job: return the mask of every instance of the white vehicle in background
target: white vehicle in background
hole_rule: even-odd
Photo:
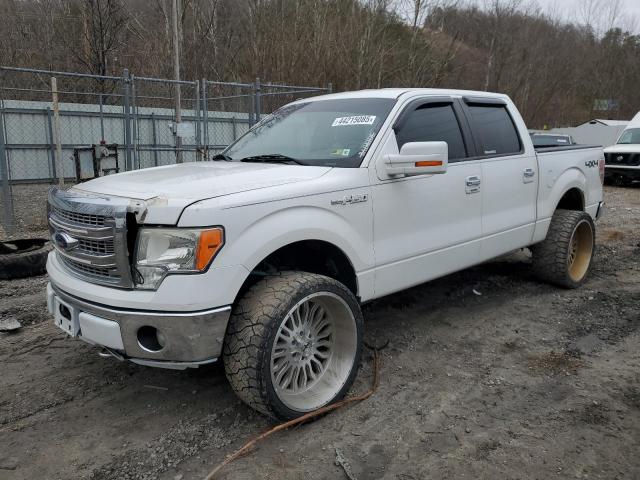
[[[620,185],[626,185],[630,184],[635,180],[640,180],[640,112],[631,121],[622,133],[615,144],[604,149],[605,157],[605,182]]]
[[[48,305],[56,324],[67,333],[103,348],[112,356],[145,365],[169,368],[196,367],[222,358],[230,384],[242,400],[259,411],[280,419],[294,418],[340,399],[350,389],[359,367],[363,342],[362,304],[527,246],[533,251],[533,269],[541,278],[570,289],[582,285],[589,271],[595,244],[595,220],[602,212],[603,155],[601,147],[571,146],[535,150],[520,114],[508,96],[483,92],[423,89],[386,89],[341,93],[297,101],[278,109],[211,161],[153,168],[98,178],[65,191],[54,189],[49,194],[49,223],[55,250],[48,258]]]

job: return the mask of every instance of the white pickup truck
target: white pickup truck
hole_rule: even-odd
[[[48,305],[55,322],[65,332],[102,348],[102,352],[143,365],[171,368],[196,367],[222,358],[230,385],[249,406],[281,420],[296,417],[342,398],[352,385],[360,363],[363,340],[361,304],[527,246],[533,251],[532,268],[544,279],[564,287],[578,287],[588,274],[596,241],[594,221],[603,211],[602,184],[605,164],[601,147],[576,146],[534,150],[522,118],[508,96],[483,92],[425,89],[383,89],[334,94],[292,102],[264,119],[212,161],[166,166],[102,177],[65,190],[50,190],[48,219],[55,249],[48,258]]]

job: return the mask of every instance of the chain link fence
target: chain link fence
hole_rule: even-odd
[[[46,233],[47,228],[46,209],[46,195],[51,184],[71,185],[99,174],[95,166],[98,160],[108,157],[108,167],[103,172],[127,171],[184,162],[205,161],[218,153],[244,133],[264,115],[295,99],[331,92],[332,87],[303,87],[263,83],[258,79],[251,83],[221,82],[207,80],[183,81],[135,76],[125,69],[122,76],[103,76],[20,68],[0,67],[0,212],[2,216],[0,239]]]

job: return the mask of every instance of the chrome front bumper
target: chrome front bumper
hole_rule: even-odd
[[[66,293],[50,283],[47,287],[47,303],[50,313],[55,316],[55,310],[61,303],[68,307],[70,319],[75,324],[78,337],[92,344],[104,347],[116,357],[130,360],[140,364],[167,368],[182,369],[216,361],[221,354],[224,337],[231,310],[230,306],[195,312],[161,312],[118,309],[88,302]],[[141,327],[152,327],[162,334],[163,346],[158,349],[145,348],[140,341],[140,331]]]

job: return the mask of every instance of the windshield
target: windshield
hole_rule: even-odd
[[[628,129],[623,132],[619,139],[617,143],[620,144],[640,144],[640,128],[631,128],[633,129]]]
[[[224,151],[227,160],[240,161],[251,157],[272,156],[289,157],[304,165],[346,167],[358,167],[372,142],[395,103],[396,99],[369,98],[324,100],[286,105],[263,120]]]

